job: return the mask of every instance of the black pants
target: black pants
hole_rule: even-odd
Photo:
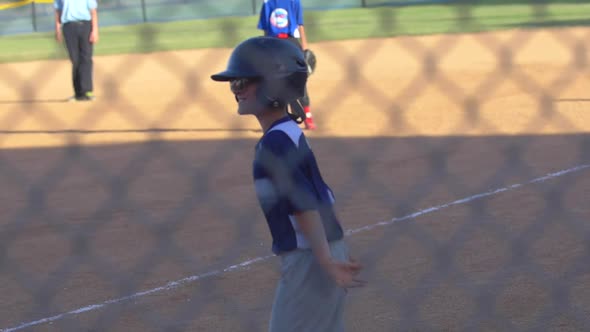
[[[77,98],[83,96],[88,92],[93,92],[93,80],[92,76],[93,68],[93,62],[92,58],[93,52],[93,46],[89,40],[91,29],[91,21],[79,21],[77,22],[68,22],[63,25],[63,34],[70,59],[72,63],[72,74],[74,91]]]

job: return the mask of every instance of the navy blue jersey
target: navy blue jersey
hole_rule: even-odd
[[[299,0],[265,0],[260,11],[260,16],[258,24],[258,29],[264,30],[267,36],[278,37],[285,34],[289,36],[299,38],[299,32],[298,27],[304,23],[303,18],[303,11]]]
[[[314,155],[302,131],[296,123],[288,117],[286,117],[274,123],[257,144],[253,166],[253,173],[256,192],[259,202],[269,226],[273,241],[272,249],[274,253],[278,254],[300,248],[310,248],[309,242],[301,232],[293,215],[297,212],[312,210],[317,210],[320,214],[328,242],[343,239],[343,231],[333,209],[334,195],[322,177]]]

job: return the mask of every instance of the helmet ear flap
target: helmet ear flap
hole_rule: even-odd
[[[260,91],[259,91],[265,99],[268,105],[277,108],[281,108],[285,107],[290,103],[304,96],[305,92],[305,87],[308,75],[306,71],[300,71],[298,72],[294,72],[284,76],[270,79],[265,79],[259,87]]]
[[[258,88],[256,93],[258,98],[259,102],[266,106],[273,108],[285,108],[286,104],[279,94],[275,93],[275,90],[269,82],[264,81]]]

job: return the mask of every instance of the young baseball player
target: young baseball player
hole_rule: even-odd
[[[286,39],[293,42],[304,50],[308,50],[308,45],[304,25],[303,9],[299,0],[264,0],[261,9],[258,24],[258,29],[263,30],[265,36],[268,36],[282,39]],[[305,124],[305,128],[311,130],[316,129],[310,108],[310,99],[306,89],[304,95],[300,101],[304,109],[306,115]]]
[[[307,68],[302,50],[289,41],[268,37],[255,37],[245,41],[236,47],[230,57],[226,71],[211,76],[214,81],[227,81],[238,104],[238,114],[243,115],[254,115],[264,132],[255,149],[253,172],[255,190],[272,237],[272,251],[281,257],[281,275],[272,309],[269,332],[294,332],[343,331],[343,306],[347,288],[361,286],[365,283],[356,277],[362,267],[349,256],[348,248],[343,238],[343,230],[333,208],[334,195],[323,179],[313,152],[301,129],[295,120],[303,114],[287,114],[287,105],[303,96],[307,77]]]

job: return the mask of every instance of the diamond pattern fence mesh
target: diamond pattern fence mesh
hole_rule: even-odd
[[[313,40],[335,26],[346,27],[352,17],[322,25],[324,12],[309,12],[306,25],[319,65],[308,84],[317,131],[306,132],[325,177],[336,195],[336,206],[353,253],[364,265],[362,275],[369,285],[349,292],[345,311],[348,331],[590,331],[590,135],[590,77],[589,64],[590,30],[583,25],[552,27],[550,3],[527,4],[535,28],[511,27],[492,33],[478,20],[476,3],[449,4],[453,19],[446,34],[405,36],[397,8],[378,8],[373,11],[376,29],[402,32],[396,37],[326,41]],[[254,118],[238,117],[229,87],[211,82],[208,76],[224,67],[232,47],[95,56],[96,101],[88,103],[66,103],[71,65],[64,59],[0,64],[0,294],[0,331],[266,331],[278,275],[278,258],[270,254],[270,237],[253,190],[251,168],[254,146],[262,133]],[[140,50],[152,50],[159,32],[158,24],[137,28]],[[228,46],[237,44],[243,34],[237,24],[221,19],[220,34]],[[483,32],[455,33],[462,30]]]

